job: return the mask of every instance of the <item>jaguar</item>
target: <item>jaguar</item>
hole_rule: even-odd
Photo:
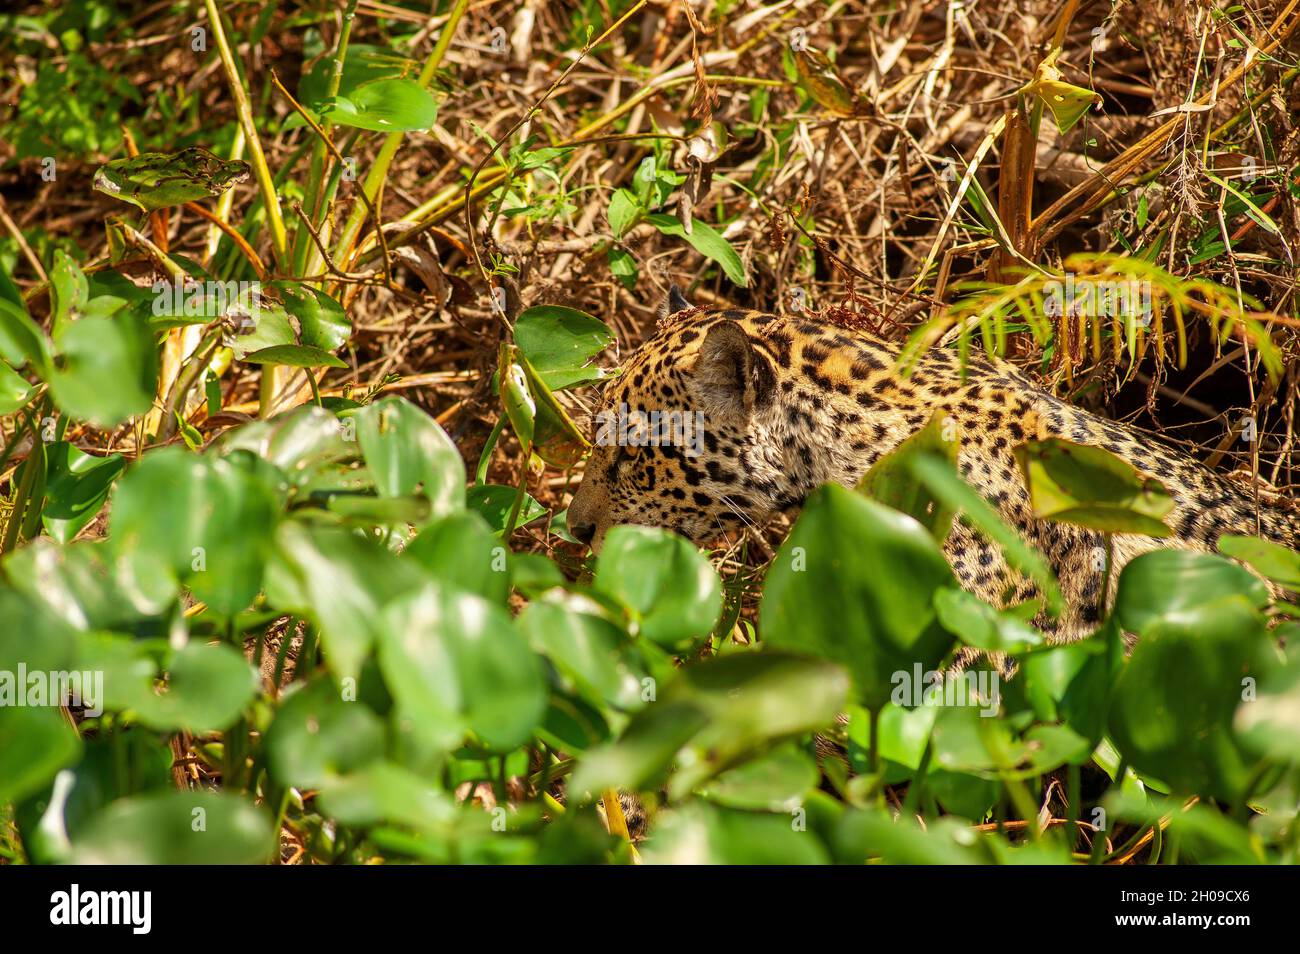
[[[804,314],[781,316],[750,310],[692,307],[675,287],[661,310],[657,330],[632,354],[602,394],[600,412],[616,409],[645,421],[656,411],[668,420],[703,422],[693,440],[643,439],[597,440],[567,512],[571,535],[598,552],[611,526],[633,524],[671,528],[699,544],[764,524],[780,513],[794,516],[811,491],[825,482],[854,486],[874,462],[938,415],[957,430],[959,471],[1014,529],[1049,558],[1066,603],[1060,617],[1035,620],[1055,642],[1083,638],[1104,617],[1118,573],[1109,574],[1111,592],[1101,592],[1107,575],[1097,571],[1097,553],[1105,552],[1102,534],[1079,526],[1036,519],[1013,453],[1022,442],[1052,437],[1106,449],[1165,486],[1176,504],[1166,519],[1174,534],[1166,538],[1124,534],[1113,536],[1112,561],[1116,570],[1141,553],[1164,545],[1212,552],[1221,534],[1256,534],[1293,547],[1300,541],[1300,514],[1290,499],[1236,482],[1129,426],[1093,415],[1053,395],[1013,365],[985,353],[969,354],[964,372],[958,353],[947,348],[928,348],[906,376],[899,371],[899,346],[872,333]],[[1007,563],[999,548],[970,523],[959,517],[947,539],[944,550],[962,587],[999,607],[1040,597],[1036,586]]]

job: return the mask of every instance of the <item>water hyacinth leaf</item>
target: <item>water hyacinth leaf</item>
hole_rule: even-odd
[[[933,455],[919,455],[910,460],[910,467],[936,497],[948,506],[960,509],[966,519],[997,544],[1009,564],[1030,578],[1044,595],[1045,610],[1050,614],[1057,615],[1064,604],[1058,583],[1043,555],[1024,541],[1016,531],[1007,525],[989,503],[960,477],[949,461]]]
[[[419,493],[429,500],[433,519],[464,508],[465,463],[455,445],[436,421],[410,402],[398,397],[387,397],[349,414],[356,423],[356,432],[364,458],[381,496],[398,497]]]
[[[47,474],[46,483],[47,498],[42,513],[42,521],[46,531],[57,543],[68,543],[96,517],[103,505],[114,482],[125,466],[125,460],[119,453],[98,457],[83,453],[66,440],[46,445]]]
[[[211,452],[224,456],[242,450],[250,453],[278,468],[293,485],[301,486],[330,464],[359,456],[360,450],[351,427],[345,427],[333,413],[314,405],[305,405],[266,420],[252,421],[226,432],[213,443]]]
[[[509,592],[510,576],[507,550],[482,517],[472,511],[449,515],[425,527],[404,549],[401,559],[414,562],[442,583],[478,595],[498,605],[504,605]]]
[[[405,561],[358,533],[335,528],[310,527],[296,522],[283,522],[275,537],[274,553],[266,573],[266,590],[269,603],[282,611],[304,616],[319,625],[324,659],[337,678],[357,678],[363,663],[377,639],[381,608],[401,595],[419,587],[424,575],[415,562]]]
[[[662,782],[667,775],[678,753],[708,722],[708,714],[692,702],[684,700],[663,700],[640,711],[616,741],[588,751],[580,762],[572,780],[572,791],[592,796],[609,789],[642,790]]]
[[[787,744],[764,756],[742,764],[719,775],[700,789],[699,794],[710,801],[723,806],[745,810],[790,813],[801,807],[806,794],[818,784],[818,770],[811,758],[793,745]]]
[[[1012,654],[1021,653],[1045,643],[1045,636],[1035,628],[1013,616],[999,611],[963,589],[947,588],[935,592],[934,605],[940,621],[946,629],[968,646],[989,651]]]
[[[161,694],[147,693],[132,706],[143,724],[161,731],[185,730],[198,734],[224,730],[230,726],[255,696],[260,686],[257,674],[239,651],[227,645],[190,643],[172,655],[167,667],[168,679],[167,690]]]
[[[685,648],[709,635],[722,610],[722,587],[716,572],[693,544],[677,535],[655,528],[635,526],[618,526],[609,531],[597,562],[594,585],[597,590],[614,598],[629,610],[638,633],[668,649]]]
[[[1251,775],[1253,760],[1243,751],[1232,731],[1233,721],[1247,688],[1259,676],[1267,638],[1262,615],[1242,595],[1229,595],[1212,602],[1202,602],[1156,618],[1146,624],[1134,652],[1116,681],[1109,716],[1109,734],[1123,755],[1137,771],[1158,777],[1180,793],[1201,793],[1232,802],[1241,797]]]
[[[243,361],[253,364],[274,364],[306,368],[319,367],[348,368],[347,363],[326,351],[306,345],[285,344],[259,349],[243,356]]]
[[[1247,697],[1236,713],[1234,726],[1245,746],[1253,752],[1275,759],[1300,765],[1300,651],[1292,649],[1287,663],[1268,666],[1259,680],[1257,692]],[[1291,623],[1277,628],[1275,634],[1286,640],[1288,647],[1300,646],[1300,624]]]
[[[927,425],[906,439],[893,450],[876,461],[858,483],[857,489],[877,501],[909,515],[923,524],[935,539],[941,543],[946,540],[956,511],[954,507],[936,498],[932,491],[911,470],[911,460],[920,455],[935,454],[947,459],[954,468],[957,463],[959,448],[958,435],[941,412],[936,412]]]
[[[720,656],[706,663],[685,667],[662,693],[663,701],[684,701],[707,715],[707,722],[686,744],[689,754],[668,785],[671,797],[679,798],[713,775],[738,763],[747,754],[789,738],[821,730],[831,725],[847,701],[849,677],[841,666],[822,660],[791,656],[776,651]]]
[[[16,372],[5,361],[0,361],[0,415],[10,414],[25,406],[36,393],[37,387],[30,384]]]
[[[548,305],[530,307],[520,314],[514,326],[515,343],[543,381],[552,391],[603,378],[607,375],[601,368],[589,366],[590,360],[613,342],[614,336],[605,323],[579,310],[562,306]]]
[[[17,369],[28,363],[43,377],[48,377],[52,362],[53,346],[44,332],[30,317],[25,307],[0,297],[0,356]]]
[[[304,788],[318,788],[341,776],[370,764],[382,756],[385,742],[384,726],[381,719],[362,703],[345,700],[336,685],[327,677],[318,677],[289,694],[278,708],[265,740],[268,766],[274,778],[283,785]]]
[[[1220,536],[1217,545],[1220,552],[1248,564],[1263,576],[1293,591],[1300,591],[1300,553],[1271,541],[1255,537],[1226,534]]]
[[[369,827],[385,821],[424,830],[437,829],[468,821],[458,815],[457,808],[449,796],[433,788],[427,781],[408,769],[386,762],[378,762],[345,777],[330,780],[319,796],[328,814],[344,824]]]
[[[0,705],[0,804],[18,801],[44,788],[59,770],[76,762],[82,749],[82,743],[76,731],[65,720],[56,706]]]
[[[50,277],[51,301],[52,306],[51,326],[56,336],[66,323],[80,317],[89,299],[89,288],[87,278],[76,261],[62,249],[56,249]]]
[[[0,627],[0,700],[0,709],[18,704],[17,694],[23,690],[17,683],[16,675],[21,665],[30,671],[51,672],[66,670],[75,660],[74,628],[67,620],[43,605],[36,599],[13,589],[0,587],[0,618],[13,621],[21,620],[23,624]],[[11,560],[5,562],[6,573],[12,573],[21,568]]]
[[[1268,604],[1269,596],[1266,584],[1242,567],[1222,557],[1188,550],[1166,549],[1145,553],[1126,564],[1119,578],[1113,614],[1125,630],[1143,637],[1151,627],[1167,617],[1176,617],[1234,595],[1242,596],[1252,607],[1261,608]]]
[[[177,579],[156,557],[140,558],[140,553],[120,552],[111,541],[83,540],[60,546],[43,536],[5,557],[4,569],[14,587],[36,604],[78,630],[99,629],[156,633],[160,624],[158,618],[172,606],[178,593]]]
[[[386,605],[381,615],[384,622],[379,635],[379,662],[386,683],[404,717],[432,743],[448,749],[458,744],[467,732],[473,732],[486,746],[503,751],[524,743],[545,713],[547,695],[540,662],[505,610],[473,595],[430,581],[421,588]]]
[[[528,438],[534,453],[545,462],[565,471],[579,462],[591,446],[526,357],[516,349],[510,367],[509,387],[519,387],[518,372],[522,372],[524,393],[519,396],[532,411],[531,433]],[[523,434],[517,430],[522,440]]]
[[[907,516],[839,486],[829,485],[815,490],[769,569],[760,609],[760,624],[765,642],[772,647],[811,654],[843,664],[853,676],[855,697],[865,706],[877,709],[890,699],[892,675],[920,663],[925,670],[935,669],[954,641],[940,623],[932,604],[936,589],[957,586],[943,551],[920,523]],[[880,567],[893,567],[895,572],[883,574]]]
[[[251,354],[271,348],[298,344],[298,338],[288,313],[282,305],[269,300],[262,300],[259,304],[255,314],[247,317],[241,324],[239,332],[230,339],[230,346],[236,358],[242,360]]]
[[[151,453],[119,479],[110,520],[110,537],[118,553],[136,553],[158,561],[189,586],[196,597],[218,613],[229,616],[246,607],[258,593],[280,508],[274,487],[269,485],[257,459],[243,452],[223,458],[192,454],[172,446]]]
[[[338,96],[322,105],[320,111],[322,117],[337,125],[382,132],[405,132],[430,129],[437,120],[438,104],[432,93],[413,80],[398,78],[374,80],[358,86],[345,96]]]
[[[653,213],[646,216],[646,221],[653,225],[663,234],[684,239],[699,253],[718,264],[729,279],[739,287],[747,287],[748,281],[745,267],[739,255],[727,240],[711,226],[698,219],[693,219],[691,232],[687,234],[681,222],[672,216],[661,213]]]
[[[486,484],[472,486],[467,492],[466,507],[480,516],[497,535],[504,531],[518,495],[518,488],[503,485]],[[547,510],[526,491],[515,522],[516,528],[524,526],[546,515]]]
[[[1034,514],[1041,519],[1069,523],[1106,533],[1140,534],[1157,537],[1170,537],[1174,533],[1161,519],[1173,509],[1175,502],[1163,485],[1153,478],[1144,478],[1127,462],[1102,448],[1074,443],[1056,437],[1040,441],[1029,441],[1015,448],[1014,453],[1029,490]]]
[[[697,802],[663,813],[653,842],[644,853],[645,862],[652,864],[679,865],[720,864],[735,865],[813,865],[830,863],[829,854],[818,839],[793,827],[789,813],[770,814],[730,809]]]
[[[569,685],[590,701],[626,711],[642,708],[647,701],[643,696],[643,681],[648,677],[645,668],[636,657],[626,634],[611,621],[599,615],[553,602],[534,602],[519,616],[518,625],[536,651],[549,659]]]
[[[310,286],[293,282],[271,282],[267,287],[277,293],[282,301],[284,310],[297,321],[299,331],[298,340],[300,344],[325,351],[332,351],[342,346],[351,335],[351,322],[341,304],[328,295]]]
[[[51,392],[58,407],[70,416],[105,427],[115,426],[128,418],[146,412],[152,405],[158,365],[157,349],[148,324],[124,311],[111,318],[85,318],[66,325],[57,340],[60,355],[49,375]]]
[[[257,864],[267,862],[274,854],[276,844],[268,814],[247,799],[231,794],[203,791],[187,791],[141,795],[113,802],[73,841],[73,864],[120,865]]]
[[[174,153],[147,152],[134,157],[114,160],[99,168],[92,183],[96,190],[133,205],[147,212],[221,195],[234,185],[248,179],[250,172],[249,164],[241,160],[224,160],[199,147],[193,147]]]

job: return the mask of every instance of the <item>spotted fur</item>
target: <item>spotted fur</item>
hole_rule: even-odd
[[[1034,519],[1012,449],[1026,440],[1056,437],[1105,448],[1168,487],[1177,505],[1167,520],[1176,536],[1165,540],[1128,534],[1115,537],[1115,566],[1159,545],[1211,551],[1221,533],[1260,534],[1294,547],[1300,540],[1300,520],[1291,502],[1274,498],[1256,501],[1250,491],[1124,425],[1095,417],[1045,392],[1013,366],[984,355],[972,356],[963,379],[956,354],[931,348],[906,379],[897,373],[897,347],[873,336],[810,319],[736,310],[687,309],[662,322],[660,331],[628,358],[623,373],[606,388],[602,408],[704,411],[702,452],[692,457],[683,446],[596,446],[567,516],[572,533],[598,550],[609,528],[622,523],[670,527],[700,543],[797,509],[811,490],[828,481],[852,486],[872,464],[939,413],[952,418],[960,435],[959,469],[1008,522],[1047,556],[1062,585],[1067,610],[1059,620],[1038,620],[1059,639],[1078,638],[1094,629],[1113,593],[1104,595],[1094,556],[1105,543],[1098,532]],[[999,606],[1038,597],[1035,586],[1007,565],[996,545],[959,518],[945,545],[946,554],[964,588]]]

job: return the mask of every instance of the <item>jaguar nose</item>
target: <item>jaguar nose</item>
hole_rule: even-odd
[[[590,545],[595,535],[596,527],[593,522],[586,522],[576,517],[570,512],[567,518],[568,529],[571,535],[585,545]]]

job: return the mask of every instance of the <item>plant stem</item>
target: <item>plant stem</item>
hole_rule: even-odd
[[[241,77],[225,33],[222,19],[214,0],[204,0],[213,34],[235,103],[238,119],[247,141],[256,178],[263,196],[273,248],[278,265],[282,268],[288,268],[287,235],[274,182],[265,158]]]
[[[418,79],[419,86],[427,88],[449,46],[459,23],[469,5],[469,0],[457,0],[439,35],[438,41],[426,61]],[[377,205],[376,199],[386,179],[388,169],[405,135],[401,132],[393,132],[386,137],[362,186],[363,192],[370,203]],[[350,270],[349,260],[351,252],[367,213],[366,205],[358,204],[353,206],[335,248],[335,261],[346,271]]]

